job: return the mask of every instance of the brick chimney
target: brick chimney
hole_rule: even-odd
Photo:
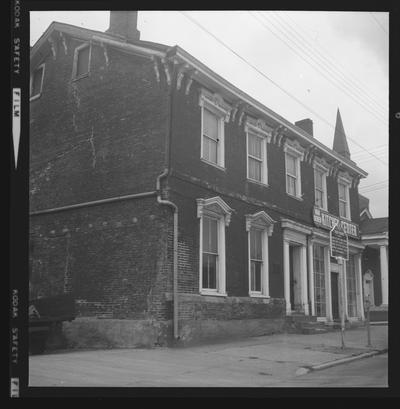
[[[112,35],[118,36],[129,41],[136,41],[140,40],[140,32],[137,28],[137,23],[138,11],[110,11],[110,21],[109,28],[105,31]]]
[[[313,136],[313,122],[311,119],[307,118],[308,119],[305,119],[295,122],[296,127],[297,126],[309,134],[309,135]]]

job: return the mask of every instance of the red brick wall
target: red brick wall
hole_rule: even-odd
[[[30,263],[32,267],[30,280],[31,284],[31,297],[56,295],[66,290],[73,293],[77,304],[78,316],[98,316],[110,318],[154,318],[171,319],[171,302],[166,300],[165,293],[172,291],[172,214],[171,210],[158,204],[155,196],[144,199],[137,199],[38,216],[31,218],[31,242]]]
[[[42,96],[30,103],[30,164],[31,168],[30,189],[30,204],[32,210],[48,208],[155,189],[155,179],[164,167],[164,160],[168,89],[164,79],[157,83],[151,60],[145,58],[126,54],[108,47],[109,66],[107,66],[103,49],[96,45],[92,46],[90,75],[76,81],[71,81],[74,50],[81,43],[66,35],[68,50],[66,56],[59,40],[56,60],[50,55],[45,58],[45,72]]]

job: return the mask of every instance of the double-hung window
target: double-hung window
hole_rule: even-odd
[[[300,162],[303,158],[303,150],[297,142],[294,147],[286,142],[284,149],[285,153],[286,182],[286,191],[289,195],[300,199],[302,198],[301,185],[301,171]]]
[[[219,254],[218,249],[218,219],[216,219],[204,216],[202,220],[203,241],[202,262],[202,288],[215,291],[219,288],[218,275],[218,258]]]
[[[346,264],[346,270],[347,298],[348,316],[351,317],[357,317],[357,299],[356,276],[356,268],[355,257],[354,255],[350,255],[348,260]]]
[[[263,261],[263,231],[259,229],[253,228],[249,232],[250,238],[250,289],[251,293],[256,293],[261,294],[262,290],[262,283]]]
[[[288,153],[286,155],[286,181],[287,193],[293,196],[297,196],[298,183],[297,164],[296,165],[297,158],[292,155]]]
[[[229,121],[231,107],[223,100],[221,96],[217,94],[213,94],[203,88],[200,93],[199,104],[201,108],[201,159],[207,163],[216,166],[217,168],[224,169],[225,165],[225,155],[224,151],[225,147],[224,135],[225,121]]]
[[[249,259],[248,263],[249,275],[249,295],[255,297],[269,297],[269,273],[268,240],[268,236],[272,235],[274,222],[263,210],[253,215],[246,215],[246,228],[248,232],[248,249]]]
[[[205,199],[197,199],[197,213],[200,220],[200,240],[199,277],[200,275],[199,285],[200,293],[206,295],[226,295],[225,290],[225,228],[229,225],[232,209],[219,197]]]
[[[326,317],[326,297],[325,274],[325,248],[322,246],[314,243],[313,248],[313,260],[314,298],[315,312],[318,317]]]
[[[41,95],[42,91],[44,75],[45,68],[45,64],[41,64],[39,67],[34,70],[31,76],[30,89],[30,99],[33,99],[37,98]]]
[[[322,209],[327,210],[327,190],[326,181],[327,169],[321,167],[317,165],[314,165],[314,184],[315,206],[316,206]]]
[[[90,44],[83,44],[75,49],[74,57],[73,70],[73,76],[72,74],[73,79],[78,79],[84,77],[88,75],[90,70],[91,50]]]
[[[220,139],[221,130],[220,132],[221,125],[221,121],[219,117],[212,112],[205,108],[203,110],[203,141],[202,145],[203,149],[202,154],[202,158],[209,162],[219,165],[218,161],[221,148]]]
[[[338,184],[338,188],[339,210],[339,216],[348,219],[350,219],[350,211],[349,190],[349,185],[346,181],[339,179]]]

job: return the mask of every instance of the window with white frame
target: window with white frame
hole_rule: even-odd
[[[232,209],[219,197],[215,197],[208,199],[197,199],[197,212],[200,219],[200,242],[199,273],[200,279],[199,283],[200,293],[207,295],[225,295],[225,228],[229,225]]]
[[[248,267],[249,271],[249,296],[258,296],[269,297],[269,274],[268,237],[272,234],[274,221],[263,211],[262,211],[253,215],[246,215],[246,228],[248,232],[248,245],[249,263]]]
[[[314,285],[314,298],[315,312],[318,317],[326,317],[326,299],[325,276],[325,250],[323,246],[314,243],[313,248],[313,263]]]
[[[357,301],[356,278],[356,272],[355,259],[354,255],[349,255],[349,258],[346,264],[346,275],[347,293],[347,297],[348,317],[357,317]]]
[[[229,120],[230,110],[230,106],[223,101],[222,97],[217,94],[213,94],[203,89],[200,93],[199,104],[201,107],[201,159],[208,163],[223,169],[225,165],[224,154],[224,127],[225,121]]]
[[[343,179],[339,179],[338,184],[338,188],[339,210],[339,216],[348,219],[350,219],[350,210],[349,189],[349,184]]]
[[[204,216],[202,220],[203,243],[202,260],[203,264],[202,269],[202,289],[217,290],[219,286],[218,277],[218,265],[219,261],[218,259],[219,255],[218,248],[218,220],[210,217]]]
[[[294,149],[292,149],[288,146],[285,146],[285,156],[286,178],[286,192],[290,195],[299,198],[302,196],[301,191],[301,182],[300,161],[302,157],[301,153]]]
[[[34,70],[31,76],[30,89],[30,98],[39,97],[42,92],[43,83],[45,67],[45,64],[42,64]]]
[[[247,178],[251,180],[259,182],[264,184],[268,184],[267,173],[267,140],[264,136],[258,135],[255,132],[247,131]]]
[[[315,205],[322,209],[327,210],[327,191],[326,180],[327,170],[315,164],[314,169],[314,176],[315,198]]]
[[[75,80],[85,76],[89,73],[90,68],[91,52],[91,48],[90,44],[83,44],[75,49],[73,68],[73,74],[72,76]]]

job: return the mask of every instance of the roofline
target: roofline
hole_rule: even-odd
[[[196,70],[197,70],[224,88],[246,103],[252,106],[263,114],[271,118],[293,132],[297,136],[311,144],[319,148],[323,152],[332,158],[340,162],[350,169],[363,177],[367,177],[369,174],[357,166],[350,163],[344,158],[330,149],[313,137],[310,136],[304,131],[256,100],[246,93],[242,91],[216,73],[178,46],[171,47],[171,51],[167,54],[172,54],[174,51],[175,56],[194,66]]]
[[[338,161],[348,168],[362,177],[367,177],[369,174],[357,166],[352,164],[348,160],[327,147],[319,141],[301,129],[262,104],[243,91],[239,89],[209,68],[183,49],[178,46],[170,47],[166,46],[164,51],[152,49],[149,44],[145,47],[117,39],[115,36],[111,36],[99,31],[92,30],[58,22],[52,22],[47,29],[38,40],[31,49],[30,58],[32,60],[38,50],[45,42],[52,32],[56,30],[67,34],[84,37],[88,40],[96,41],[106,43],[112,46],[136,53],[158,56],[164,58],[168,56],[169,58],[176,57],[180,58],[185,62],[190,64],[199,72],[244,102],[288,129],[295,135],[308,143],[317,147],[324,153],[333,159]]]

